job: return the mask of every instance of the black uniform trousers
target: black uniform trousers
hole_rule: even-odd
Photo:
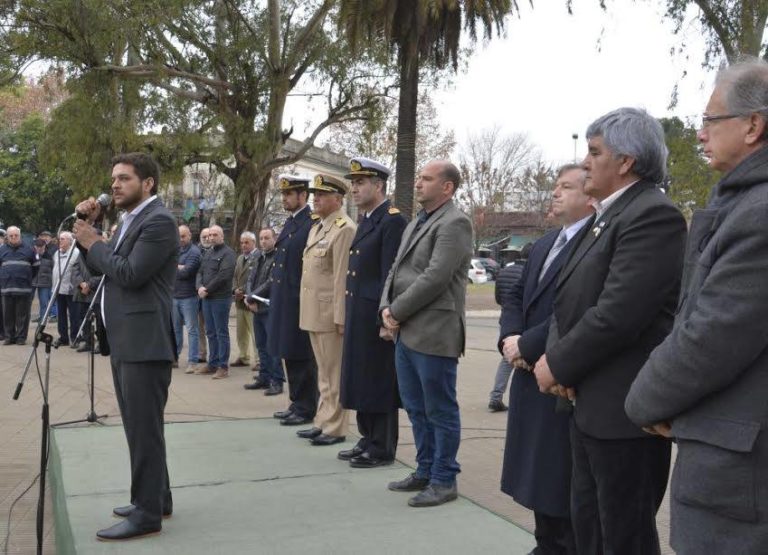
[[[663,438],[597,439],[580,432],[572,419],[570,433],[572,452],[571,515],[578,553],[586,555],[652,555],[661,553],[655,518],[665,493],[669,474],[671,442]]]
[[[398,409],[395,408],[385,413],[364,412],[358,411],[356,415],[358,430],[361,435],[358,447],[369,453],[371,457],[384,460],[394,460],[398,441],[399,430],[398,425]]]
[[[535,523],[535,535],[537,546],[531,553],[533,555],[575,555],[577,552],[570,518],[566,517],[557,517],[546,515],[540,512],[534,511]]]
[[[300,417],[313,419],[316,415],[319,395],[317,366],[313,357],[309,359],[284,359],[289,387],[289,398],[291,402],[289,410]]]
[[[31,303],[31,293],[28,295],[2,295],[2,301],[5,337],[13,342],[26,341],[28,333]]]
[[[151,526],[160,524],[163,512],[172,512],[172,499],[166,461],[166,450],[164,438],[164,412],[171,380],[171,361],[123,362],[112,357],[111,362],[115,389],[129,449],[131,472],[131,503],[137,507],[130,515],[129,519],[138,526]]]

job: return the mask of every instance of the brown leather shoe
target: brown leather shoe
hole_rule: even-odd
[[[227,368],[219,367],[221,368],[217,368],[215,373],[212,377],[213,380],[228,378],[229,374]]]
[[[193,373],[196,375],[201,375],[210,374],[214,373],[215,370],[207,365],[206,363],[201,363],[194,369]]]
[[[235,361],[230,363],[230,367],[243,367],[250,366],[250,364],[245,362],[241,358],[237,358]]]

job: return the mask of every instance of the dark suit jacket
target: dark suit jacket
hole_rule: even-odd
[[[351,244],[346,284],[346,312],[342,367],[340,400],[345,408],[378,413],[386,412],[397,406],[399,401],[394,361],[394,343],[379,338],[378,307],[384,284],[399,247],[403,231],[407,223],[404,217],[397,211],[390,212],[390,203],[387,201],[373,211],[368,219],[361,222]]]
[[[105,275],[104,306],[106,331],[113,358],[124,362],[171,361],[176,360],[176,347],[172,324],[172,295],[176,272],[179,243],[178,231],[175,220],[157,198],[136,216],[116,250],[115,246],[121,233],[122,223],[108,243],[96,242],[87,253],[87,265],[92,271]]]
[[[624,400],[632,382],[651,352],[670,332],[678,298],[687,225],[680,212],[654,184],[642,181],[633,185],[611,205],[595,225],[591,222],[580,232],[558,279],[553,318],[546,350],[549,365],[559,384],[576,388],[575,423],[582,432],[598,439],[649,437],[630,421],[624,411]]]
[[[569,434],[570,414],[556,411],[557,399],[552,395],[540,393],[533,372],[517,369],[513,373],[511,384],[507,431],[501,482],[501,489],[523,506],[550,516],[565,517],[569,516],[571,462]],[[502,307],[499,348],[504,338],[513,335],[521,335],[518,345],[526,362],[533,365],[544,352],[555,295],[557,277],[565,260],[577,237],[571,239],[554,260],[540,282],[538,278],[547,256],[561,230],[557,229],[546,234],[534,244],[520,278],[512,288],[508,300]]]
[[[296,360],[306,360],[314,357],[308,333],[299,328],[300,285],[303,267],[303,254],[309,232],[313,222],[311,211],[307,206],[295,216],[288,218],[276,242],[269,297],[271,302],[268,323],[268,351],[272,356]]]

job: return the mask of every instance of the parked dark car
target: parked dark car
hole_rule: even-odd
[[[489,281],[495,281],[499,271],[501,269],[499,264],[494,260],[490,258],[477,258],[473,260],[479,261],[485,269],[488,276]]]

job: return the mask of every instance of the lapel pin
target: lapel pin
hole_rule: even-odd
[[[597,238],[603,230],[606,224],[605,221],[600,221],[592,230],[593,235]]]

